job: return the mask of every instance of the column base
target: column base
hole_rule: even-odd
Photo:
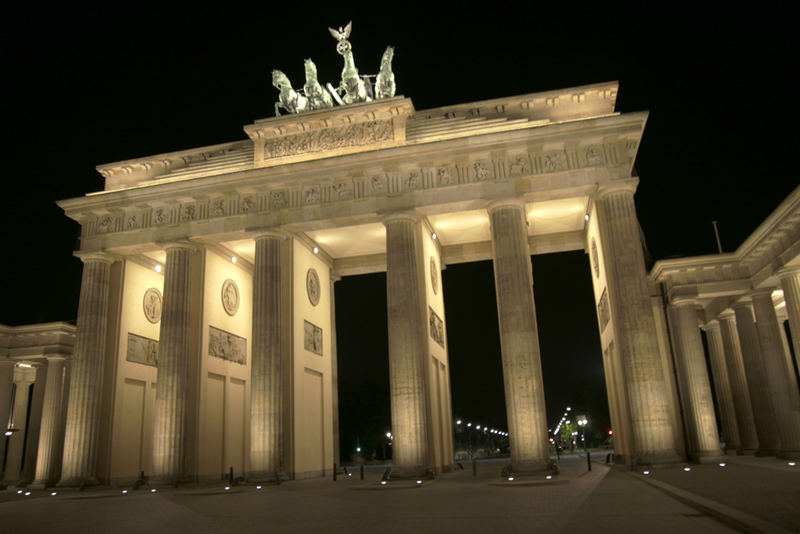
[[[775,456],[777,452],[775,449],[764,449],[760,448],[755,451],[754,456],[757,457],[764,457]]]
[[[247,483],[272,484],[281,484],[279,483],[290,481],[291,477],[285,472],[281,470],[276,470],[272,471],[255,471],[247,473],[245,479]]]
[[[707,455],[703,455],[691,458],[696,463],[701,464],[709,464],[721,462],[725,461],[728,455],[722,454],[709,454]]]
[[[65,488],[77,488],[82,489],[86,487],[95,486],[100,485],[100,481],[94,477],[72,477],[67,479],[63,479],[56,484],[56,487]]]
[[[775,455],[778,459],[796,460],[800,459],[800,450],[779,450]]]
[[[392,467],[387,469],[383,476],[383,480],[417,480],[424,479],[431,480],[435,479],[435,471],[433,468],[424,466],[416,466],[412,467]]]
[[[557,475],[561,472],[555,461],[551,460],[544,461],[538,460],[523,461],[513,462],[502,469],[501,476],[505,478],[510,476],[519,477],[539,477],[549,475]]]
[[[37,490],[41,490],[54,486],[53,482],[44,481],[40,480],[35,480],[34,482],[29,485],[29,488]]]
[[[648,466],[652,467],[657,466],[667,466],[683,464],[684,460],[673,450],[668,450],[647,452],[643,452],[636,455],[631,459],[631,466],[633,470],[643,466]]]

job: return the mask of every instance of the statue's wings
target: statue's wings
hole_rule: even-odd
[[[342,35],[337,30],[332,28],[327,28],[330,30],[329,31],[334,38],[338,40],[342,40]]]
[[[344,38],[344,39],[348,39],[351,32],[352,22],[353,21],[349,21],[347,25],[345,27],[343,32]]]

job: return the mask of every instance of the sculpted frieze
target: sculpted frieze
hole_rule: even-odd
[[[491,164],[483,161],[473,162],[472,171],[472,177],[474,181],[484,181],[489,180],[492,176],[492,168]]]
[[[270,205],[271,209],[276,210],[285,208],[289,206],[289,198],[288,191],[284,190],[274,191],[270,192]]]
[[[267,140],[264,145],[264,159],[284,157],[300,154],[324,152],[349,147],[367,145],[394,139],[394,128],[391,120],[371,121],[350,125],[288,136]]]
[[[225,199],[213,199],[211,207],[211,214],[216,217],[226,215]]]
[[[374,175],[369,178],[367,182],[367,187],[370,195],[377,195],[384,194],[388,192],[387,181],[387,177],[384,175]]]
[[[567,157],[565,151],[560,150],[558,151],[550,151],[545,153],[543,159],[543,163],[545,171],[550,172],[555,172],[567,170]]]
[[[108,215],[104,215],[99,218],[97,224],[97,233],[105,233],[109,232],[113,230],[113,223],[114,221],[112,216]]]
[[[531,173],[531,165],[529,156],[526,154],[521,154],[513,157],[510,164],[510,171],[511,175],[526,175]]]
[[[302,200],[304,205],[308,205],[319,204],[321,200],[321,188],[319,184],[308,186],[304,187],[302,193]]]
[[[353,184],[351,180],[346,182],[333,183],[332,188],[333,200],[352,200],[354,195],[353,190]]]
[[[604,164],[604,154],[602,145],[595,144],[584,147],[582,152],[583,158],[583,164],[586,166],[596,166]]]
[[[408,191],[417,190],[422,188],[422,176],[420,171],[416,170],[412,170],[402,176],[400,186],[402,191]]]
[[[181,221],[186,222],[195,220],[197,211],[195,204],[190,204],[182,206],[181,215]]]
[[[443,186],[456,185],[458,184],[458,179],[456,169],[451,167],[442,167],[437,169],[437,175],[436,183],[439,187]]]

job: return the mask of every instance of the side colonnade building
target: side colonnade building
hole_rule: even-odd
[[[644,465],[721,455],[699,327],[704,323],[714,355],[724,354],[730,392],[722,419],[747,429],[738,407],[774,406],[775,418],[797,413],[797,384],[786,379],[788,362],[770,294],[752,292],[755,314],[748,324],[738,294],[774,287],[779,275],[761,277],[772,260],[751,260],[758,244],[704,267],[684,268],[677,261],[659,262],[648,278],[634,202],[638,179],[632,169],[648,113],[616,113],[617,83],[613,82],[418,111],[407,97],[395,97],[261,120],[244,127],[248,140],[100,165],[106,190],[58,203],[80,225],[83,278],[63,419],[58,471],[45,482],[68,486],[129,483],[144,474],[154,483],[218,480],[230,470],[250,480],[311,477],[328,473],[339,457],[334,283],[343,276],[386,271],[394,477],[447,470],[453,463],[449,362],[441,272],[448,264],[492,259],[494,266],[511,456],[510,472],[526,474],[551,469],[530,255],[585,249],[590,258],[617,457]],[[785,216],[795,224],[785,263],[796,262],[798,211],[796,199]],[[781,435],[763,449],[772,453],[793,442]],[[738,347],[743,370],[729,364],[729,345]],[[721,314],[730,306],[737,314],[733,331]],[[788,316],[797,332],[796,298]],[[785,278],[797,292],[797,272]],[[780,396],[771,388],[784,376]],[[697,277],[718,272],[713,282]],[[665,315],[663,293],[671,305]]]

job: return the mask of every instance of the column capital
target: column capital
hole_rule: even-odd
[[[701,326],[702,329],[706,331],[713,330],[719,330],[720,328],[720,324],[718,320],[716,319],[712,319]]]
[[[119,257],[103,251],[89,252],[84,252],[78,251],[74,252],[74,256],[78,257],[84,264],[90,262],[99,262],[109,264],[111,264],[120,259]]]
[[[265,239],[272,239],[282,241],[287,240],[291,238],[291,234],[288,232],[279,228],[270,228],[256,231],[252,237],[254,241],[257,241]]]
[[[748,294],[751,299],[769,298],[771,301],[773,291],[775,291],[771,288],[767,288],[763,289],[757,289]]]
[[[632,179],[617,183],[607,184],[598,189],[597,194],[597,198],[603,199],[611,195],[619,193],[628,193],[632,196],[636,191],[639,183],[638,179]]]
[[[788,278],[793,276],[800,275],[800,266],[784,266],[776,271],[775,275],[780,279]]]
[[[735,322],[735,313],[733,309],[729,308],[728,308],[724,310],[718,315],[719,320],[734,320]]]
[[[747,308],[752,310],[752,302],[748,295],[748,298],[743,299],[739,300],[731,305],[732,310]]]
[[[382,217],[381,222],[385,227],[390,223],[398,221],[408,221],[414,223],[420,221],[420,215],[413,211],[399,211],[397,212],[392,212],[387,214]]]
[[[48,362],[55,361],[65,361],[67,358],[67,356],[60,354],[47,354],[49,355],[45,355],[45,357]]]
[[[675,308],[689,306],[696,308],[698,303],[696,299],[692,297],[684,296],[675,296],[670,299],[670,305]]]
[[[519,209],[524,215],[525,209],[525,204],[523,199],[517,198],[506,198],[492,201],[488,204],[486,208],[487,212],[491,215],[495,211],[499,209],[510,207]]]
[[[173,242],[164,242],[159,244],[165,251],[169,251],[171,249],[185,249],[194,252],[199,249],[199,245],[186,241],[175,241]]]

